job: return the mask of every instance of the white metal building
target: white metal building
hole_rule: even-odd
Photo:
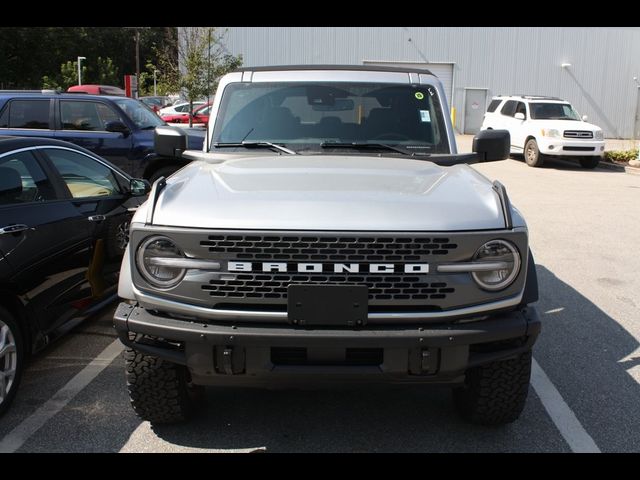
[[[230,53],[243,55],[244,67],[268,65],[307,64],[364,64],[407,65],[424,67],[436,74],[444,84],[450,106],[455,110],[455,126],[459,132],[476,133],[491,96],[499,94],[530,94],[556,96],[570,101],[581,115],[587,115],[590,121],[602,127],[608,138],[640,138],[640,121],[638,117],[638,88],[640,84],[640,28],[630,27],[338,27],[228,27],[225,43]]]

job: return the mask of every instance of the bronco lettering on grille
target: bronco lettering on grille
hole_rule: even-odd
[[[268,262],[260,263],[228,261],[228,272],[249,272],[258,271],[270,273],[271,272],[293,272],[316,273],[330,272],[337,273],[358,273],[362,272],[379,273],[403,273],[425,274],[429,272],[429,265],[425,263],[413,264],[396,264],[390,263],[378,264],[338,263],[334,264],[312,263],[301,263],[291,264],[283,262]]]

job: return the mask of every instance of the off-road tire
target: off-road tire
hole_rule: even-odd
[[[7,389],[8,379],[4,375],[0,375],[0,381],[5,382],[5,393],[4,398],[0,398],[0,416],[8,409],[15,396],[18,389],[24,368],[25,356],[25,346],[21,330],[14,316],[8,311],[4,307],[0,306],[0,327],[6,326],[15,345],[15,350],[11,349],[15,354],[15,372],[12,376],[11,380],[11,384]],[[0,343],[0,348],[5,348],[5,354],[0,359],[0,370],[4,371],[10,368],[9,361],[10,352],[6,349],[9,338],[4,338],[4,342]],[[2,340],[2,330],[0,329],[0,340]]]
[[[541,167],[544,163],[545,155],[540,152],[535,139],[531,139],[526,142],[523,153],[525,161],[528,166],[535,167]]]
[[[596,156],[588,156],[584,157],[581,157],[579,160],[581,166],[585,169],[593,169],[597,167],[600,161],[600,157]]]
[[[524,408],[528,393],[531,369],[532,355],[530,349],[516,358],[492,363],[482,366],[469,369],[467,372],[464,387],[453,389],[453,397],[456,408],[465,419],[475,424],[490,425],[500,425],[513,422],[519,417]]]
[[[203,387],[189,385],[188,374],[186,367],[169,362],[154,356],[142,354],[132,349],[125,349],[125,356],[126,376],[131,405],[138,416],[147,421],[157,424],[166,424],[183,422],[191,416],[202,399],[203,393]]]

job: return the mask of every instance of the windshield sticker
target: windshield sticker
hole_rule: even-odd
[[[415,94],[415,98],[419,100],[422,100],[424,98],[424,94],[421,92],[416,92]]]
[[[426,123],[426,122],[430,122],[430,112],[427,110],[420,110],[420,114],[421,122]]]
[[[428,88],[428,89],[430,96],[433,96],[435,93],[431,87]]]

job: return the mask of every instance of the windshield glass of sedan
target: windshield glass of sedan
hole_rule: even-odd
[[[570,104],[550,103],[530,103],[530,110],[532,119],[575,120],[581,120],[578,114]]]
[[[141,102],[137,100],[126,98],[112,100],[127,114],[127,115],[135,124],[138,129],[151,129],[161,125],[165,125],[165,122],[156,114]]]
[[[269,142],[285,145],[292,150],[320,150],[320,144],[334,142],[381,143],[426,153],[450,153],[442,108],[435,87],[428,85],[401,85],[381,83],[340,83],[275,82],[271,83],[233,83],[227,86],[224,91],[212,138],[212,143]]]

